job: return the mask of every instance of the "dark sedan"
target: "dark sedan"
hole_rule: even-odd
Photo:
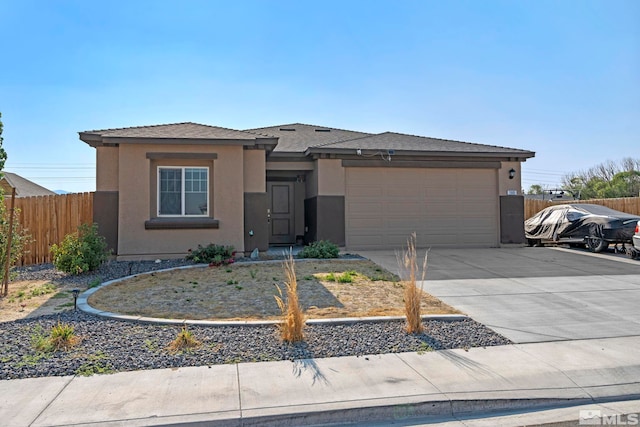
[[[600,205],[586,204],[564,204],[547,207],[525,221],[525,234],[529,244],[533,246],[548,243],[556,243],[583,244],[593,252],[600,252],[604,250],[612,243],[631,243],[639,216],[617,211]]]

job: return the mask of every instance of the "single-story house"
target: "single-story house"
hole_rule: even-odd
[[[184,256],[190,248],[211,243],[233,245],[238,251],[247,253],[256,248],[262,251],[274,245],[290,245],[304,241],[329,240],[349,250],[389,248],[401,248],[411,233],[416,231],[419,247],[451,246],[495,247],[509,243],[524,243],[524,201],[521,191],[521,162],[535,155],[531,151],[388,132],[376,134],[299,123],[244,130],[236,130],[193,123],[171,124],[79,132],[80,139],[97,150],[96,192],[94,198],[94,219],[119,259],[147,259]]]
[[[3,171],[0,180],[0,187],[6,196],[10,196],[14,187],[16,191],[16,198],[32,197],[37,196],[45,196],[56,195],[56,193],[17,174],[9,172]]]

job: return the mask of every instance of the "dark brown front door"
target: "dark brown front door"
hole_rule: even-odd
[[[269,221],[269,244],[291,244],[295,243],[294,222],[294,186],[292,182],[267,182],[267,190],[269,202],[269,213],[270,217]]]

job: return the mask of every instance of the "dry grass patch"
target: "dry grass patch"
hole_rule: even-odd
[[[32,316],[57,313],[63,310],[69,309],[73,309],[73,297],[68,289],[64,289],[47,281],[41,280],[35,281],[17,281],[9,283],[9,292],[8,296],[0,299],[0,322],[11,321]]]
[[[251,264],[238,263],[230,266],[213,268],[208,267],[186,269],[142,275],[100,289],[89,298],[89,304],[98,309],[125,314],[164,318],[222,320],[278,320],[282,315],[274,299],[275,286],[282,285],[286,280],[281,262]],[[306,318],[355,317],[370,316],[404,315],[403,286],[395,275],[391,274],[374,263],[366,260],[339,260],[315,261],[295,261],[299,302]],[[421,310],[423,314],[458,313],[454,309],[425,292],[421,299]]]

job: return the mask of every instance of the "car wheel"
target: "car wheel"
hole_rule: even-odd
[[[591,252],[598,253],[604,251],[609,246],[609,242],[599,237],[588,237],[587,240],[587,246]]]
[[[632,259],[636,259],[640,253],[636,249],[632,248],[626,248],[626,254],[628,258]]]
[[[536,239],[527,239],[528,246],[531,247],[538,247],[542,246],[541,241],[542,240]]]

